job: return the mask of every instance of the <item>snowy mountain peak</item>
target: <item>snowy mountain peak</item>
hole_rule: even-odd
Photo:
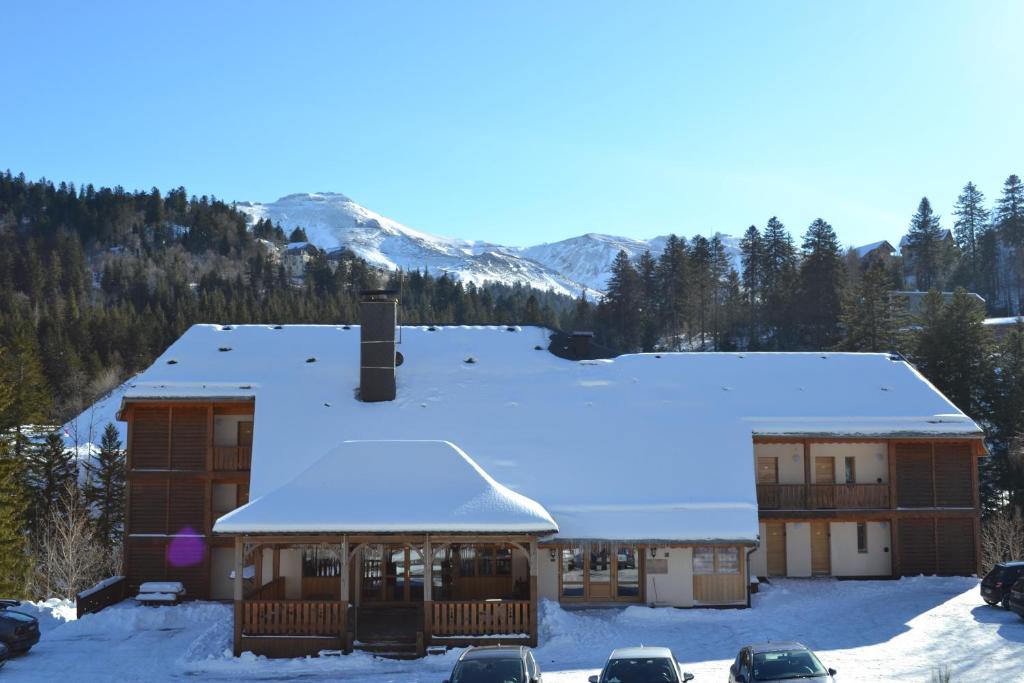
[[[344,194],[333,192],[292,193],[271,203],[239,202],[235,206],[253,221],[268,219],[288,231],[296,227],[304,227],[310,243],[327,250],[345,247],[373,265],[387,269],[424,270],[434,274],[447,273],[464,281],[479,284],[488,281],[510,284],[518,282],[540,289],[576,296],[585,289],[597,293],[605,291],[613,260],[621,249],[634,260],[647,250],[658,256],[664,247],[666,236],[645,240],[593,232],[555,242],[526,247],[514,247],[438,236],[415,230],[362,206]],[[722,236],[735,260],[735,238]]]

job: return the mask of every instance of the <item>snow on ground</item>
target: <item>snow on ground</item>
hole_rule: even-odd
[[[597,671],[613,647],[641,644],[669,646],[699,682],[726,680],[729,663],[743,644],[754,641],[794,639],[814,648],[826,665],[837,668],[842,682],[929,681],[933,667],[948,663],[957,683],[1024,680],[1024,622],[1012,613],[982,604],[975,579],[919,577],[897,581],[778,580],[754,596],[754,610],[673,610],[635,606],[624,609],[565,611],[552,602],[542,605],[541,645],[535,652],[547,683],[579,682]],[[130,601],[76,621],[69,602],[51,601],[20,609],[42,615],[43,640],[28,655],[12,660],[2,674],[9,681],[74,680],[78,681],[285,680],[418,683],[445,679],[459,651],[410,662],[379,660],[361,653],[345,657],[269,660],[246,654],[239,658],[230,657],[231,608],[223,604],[189,603],[174,607],[141,608]]]

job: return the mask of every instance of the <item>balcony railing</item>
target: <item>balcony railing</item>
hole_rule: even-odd
[[[223,471],[228,472],[247,471],[251,469],[252,446],[215,446],[213,449],[213,467],[214,471]]]
[[[530,612],[530,601],[489,600],[487,601],[456,601],[434,602],[432,606],[432,634],[439,637],[452,636],[476,636],[529,634],[531,629]]]
[[[757,484],[757,495],[759,508],[767,510],[807,510],[830,509],[885,509],[889,507],[889,484]]]

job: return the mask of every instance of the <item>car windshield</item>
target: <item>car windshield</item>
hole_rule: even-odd
[[[607,665],[603,679],[603,683],[678,683],[678,677],[672,660],[665,658],[630,658],[628,659],[612,659]]]
[[[525,683],[522,664],[519,659],[489,659],[465,660],[457,664],[451,680],[454,683]]]
[[[34,617],[12,610],[5,610],[0,613],[0,618],[8,618],[16,621],[27,622],[29,623],[35,621]]]
[[[827,672],[813,653],[807,650],[794,650],[758,653],[753,654],[753,679],[759,681],[782,680],[826,675]]]

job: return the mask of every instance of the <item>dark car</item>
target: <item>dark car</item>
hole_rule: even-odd
[[[12,654],[21,654],[26,652],[40,640],[40,633],[37,619],[29,615],[16,611],[10,607],[20,604],[14,601],[5,601],[0,608],[0,642],[4,643]]]
[[[759,681],[797,680],[819,683],[834,683],[837,671],[832,668],[826,669],[814,653],[803,644],[792,642],[778,642],[749,645],[741,649],[730,669],[729,683],[751,683]]]
[[[982,580],[980,589],[983,600],[990,605],[1000,605],[1005,609],[1009,608],[1008,600],[1011,588],[1014,584],[1024,573],[1024,561],[997,563]]]
[[[6,645],[0,642],[0,669],[2,669],[7,660],[9,656],[10,652]]]
[[[445,683],[542,683],[542,675],[530,649],[524,646],[500,646],[469,647],[459,658],[453,669],[451,676]]]
[[[1012,585],[1007,601],[1007,607],[1023,618],[1024,618],[1024,575]]]
[[[692,674],[680,671],[680,667],[672,651],[664,647],[642,646],[614,649],[605,664],[600,675],[589,677],[589,683],[684,683],[695,678]]]

